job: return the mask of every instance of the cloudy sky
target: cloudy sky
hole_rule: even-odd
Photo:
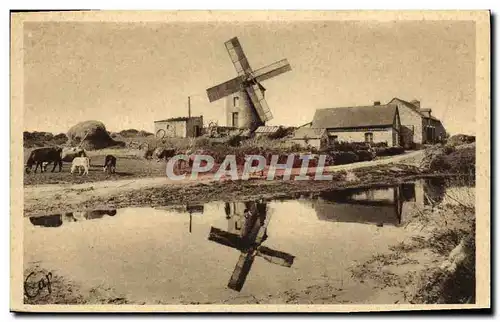
[[[393,22],[357,21],[239,22],[108,23],[102,22],[25,22],[24,27],[24,130],[34,131],[66,132],[70,126],[85,120],[101,120],[111,132],[131,128],[153,131],[153,120],[187,115],[187,96],[192,96],[192,115],[204,115],[205,123],[215,119],[223,126],[225,121],[223,100],[209,104],[205,89],[237,76],[223,43],[234,36],[238,37],[252,67],[256,69],[286,57],[293,70],[262,83],[267,88],[266,97],[275,118],[267,124],[299,125],[310,122],[316,108],[369,105],[374,101],[388,102],[395,96],[406,100],[419,99],[422,107],[431,108],[433,115],[441,119],[451,133],[475,133],[475,24],[469,21],[422,21]]]

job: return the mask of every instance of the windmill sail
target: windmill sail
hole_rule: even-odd
[[[243,80],[241,76],[237,77],[225,82],[210,88],[206,90],[210,103],[237,92],[241,90],[241,85]]]
[[[248,61],[245,55],[237,37],[235,37],[225,43],[226,48],[237,72],[241,76],[246,75],[251,73],[252,71]]]
[[[255,70],[253,74],[257,82],[260,82],[271,78],[289,71],[291,71],[291,67],[287,60],[288,59],[284,59],[279,61],[262,68]]]
[[[273,116],[265,99],[262,91],[258,84],[253,84],[244,88],[248,94],[257,113],[262,122],[270,121],[273,117]]]

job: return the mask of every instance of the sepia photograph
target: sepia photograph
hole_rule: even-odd
[[[21,312],[130,312],[153,311],[214,312],[297,312],[386,311],[490,308],[490,12],[484,11],[54,11],[50,12],[11,12],[11,310]]]

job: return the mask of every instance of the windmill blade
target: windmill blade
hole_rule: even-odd
[[[224,43],[235,68],[238,74],[238,75],[242,76],[248,74],[252,72],[251,68],[237,37],[235,37]]]
[[[273,116],[269,108],[265,99],[264,98],[263,93],[258,84],[254,84],[252,85],[248,85],[245,89],[249,96],[258,115],[262,122],[270,121],[273,117]]]
[[[284,59],[257,70],[253,73],[254,77],[257,82],[260,82],[276,76],[282,74],[286,72],[291,71],[291,67],[287,60],[288,59]]]
[[[286,267],[291,267],[293,264],[295,256],[292,255],[284,252],[274,250],[269,248],[265,246],[260,246],[257,250],[257,256],[263,258],[267,261],[271,263]]]
[[[206,90],[210,103],[237,92],[241,90],[242,78],[240,76],[210,88]]]
[[[228,283],[229,288],[239,292],[242,288],[251,269],[253,263],[255,259],[255,252],[253,251],[248,253],[242,252],[239,257],[237,264],[236,264],[231,277]]]

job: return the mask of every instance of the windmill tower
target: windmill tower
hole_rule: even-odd
[[[286,59],[281,60],[262,68],[253,71],[250,66],[237,37],[235,37],[224,43],[233,64],[239,76],[223,83],[207,89],[207,94],[210,102],[226,97],[226,113],[227,125],[239,128],[254,130],[259,126],[263,125],[273,117],[271,112],[264,97],[265,88],[260,83],[260,82],[271,78],[291,70],[291,67]]]

